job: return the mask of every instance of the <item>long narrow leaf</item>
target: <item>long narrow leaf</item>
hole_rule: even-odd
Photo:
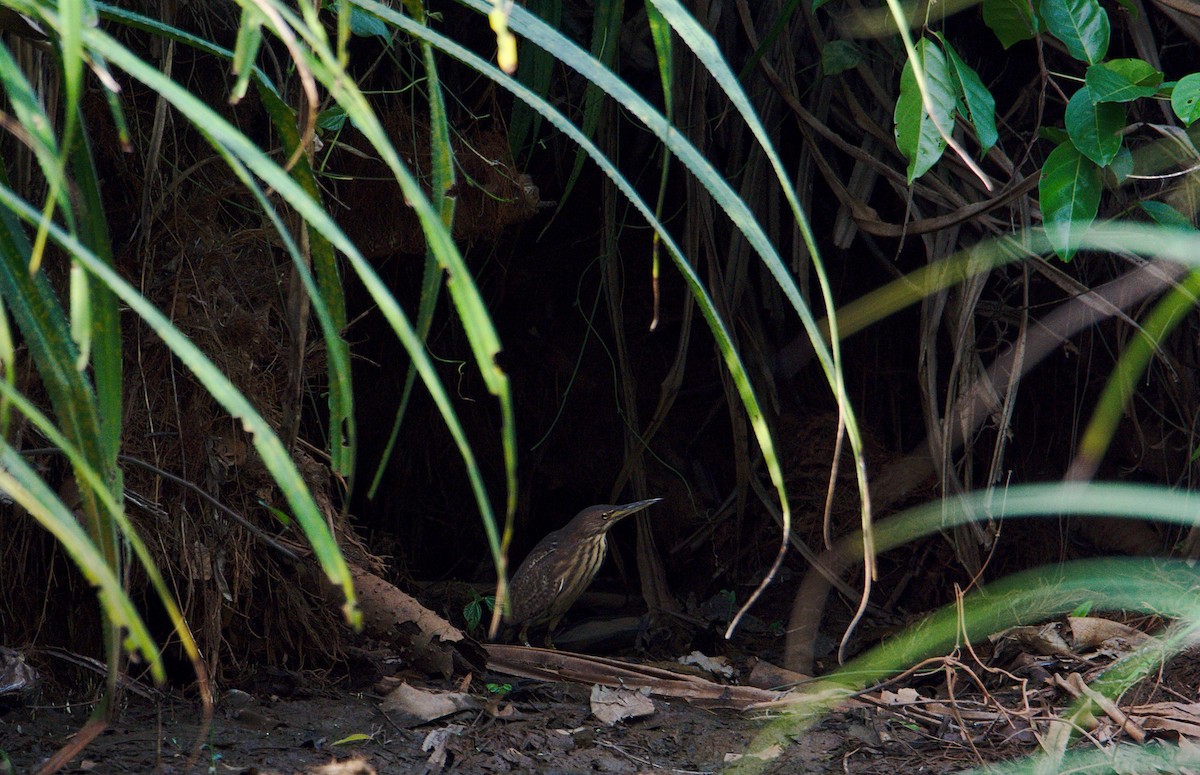
[[[696,300],[715,340],[751,420],[761,420],[762,412],[742,362],[703,282],[665,227],[655,218],[652,210],[604,154],[581,131],[538,95],[456,42],[418,25],[373,0],[355,0],[358,4],[416,36],[426,38],[438,48],[489,78],[535,109],[556,128],[582,147],[647,221],[661,239]],[[760,243],[773,251],[760,228],[742,202],[696,150],[660,117],[652,127],[673,151],[677,149],[687,154],[691,162],[705,170],[722,198],[730,199],[730,207],[743,214],[738,226],[761,237]],[[641,109],[658,116],[656,111],[625,87],[622,98],[629,97]],[[811,561],[816,557],[802,542],[797,542],[803,555]],[[513,19],[527,19],[515,7]],[[586,54],[579,60],[586,63]]]
[[[30,513],[62,546],[87,580],[95,587],[110,627],[126,631],[125,644],[128,649],[141,654],[150,666],[155,680],[161,683],[165,678],[165,670],[155,642],[124,591],[121,580],[87,535],[74,515],[47,486],[40,477],[6,441],[0,439],[0,489]]]
[[[250,435],[262,461],[282,490],[303,530],[313,544],[316,555],[331,582],[341,587],[346,598],[344,610],[348,619],[356,625],[361,619],[348,567],[333,542],[324,519],[298,471],[269,424],[256,412],[249,402],[206,356],[139,292],[75,238],[53,225],[48,232],[52,239],[84,266],[155,330],[165,343],[193,373],[215,399],[233,415],[241,420],[244,428]],[[37,223],[38,213],[6,186],[0,185],[0,206],[31,223]]]
[[[219,145],[230,151],[289,202],[312,227],[323,235],[345,255],[414,361],[464,457],[477,503],[486,519],[490,519],[491,507],[470,447],[454,414],[450,401],[408,320],[383,282],[329,216],[270,158],[208,106],[98,30],[89,30],[85,36],[88,46],[100,50],[110,61],[160,93]],[[305,531],[326,531],[306,491],[292,496],[287,487],[299,481],[291,461],[287,460],[272,433],[270,442],[264,442],[271,455],[267,466],[278,466],[279,479]],[[427,233],[442,252],[457,252],[412,176],[403,171],[407,194],[426,226]],[[342,95],[347,111],[361,129],[371,123],[369,111],[361,95]],[[328,573],[349,591],[351,585],[341,556],[317,555]],[[473,325],[488,318],[480,301],[475,309],[467,311]],[[469,274],[463,266],[457,286],[471,285]],[[488,537],[499,552],[499,536],[493,530]],[[384,135],[382,129],[374,119],[376,141]],[[500,369],[493,361],[488,363],[494,377]],[[511,429],[511,407],[505,411]],[[480,352],[485,355],[490,349],[481,345]],[[260,442],[257,424],[255,443]]]

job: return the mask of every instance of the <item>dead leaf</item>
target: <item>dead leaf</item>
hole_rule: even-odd
[[[1038,626],[1024,626],[1014,627],[989,636],[989,640],[995,645],[997,651],[1015,645],[1017,651],[1024,651],[1041,655],[1073,655],[1072,650],[1059,632],[1059,622],[1049,622]]]
[[[610,727],[620,721],[645,717],[654,714],[655,708],[653,701],[648,697],[648,689],[635,690],[631,689],[606,687],[598,684],[593,686],[590,699],[591,714]]]
[[[1151,639],[1149,635],[1119,622],[1099,617],[1068,617],[1075,650],[1094,649],[1102,655],[1113,657],[1121,657],[1131,652]]]
[[[311,775],[376,775],[376,771],[363,757],[353,757],[343,761],[333,761],[310,770]]]
[[[680,664],[696,666],[717,676],[730,680],[734,675],[734,670],[728,658],[722,656],[710,657],[699,651],[693,651],[689,655],[681,657],[677,660]]]
[[[1130,708],[1128,712],[1130,716],[1138,719],[1142,728],[1157,733],[1162,737],[1171,737],[1162,733],[1166,732],[1186,738],[1200,739],[1200,703],[1160,702]]]
[[[751,758],[763,761],[770,761],[776,759],[783,753],[783,747],[779,744],[774,744],[759,751],[742,754],[738,753],[727,753],[724,757],[724,763],[729,763],[738,761],[744,758]]]
[[[463,725],[452,724],[440,729],[433,730],[427,735],[422,744],[422,751],[431,752],[427,762],[426,771],[430,773],[440,772],[446,765],[449,753],[447,749],[448,743],[454,738],[461,735],[465,728]]]
[[[409,726],[415,726],[465,710],[474,710],[482,707],[482,703],[476,698],[461,692],[436,692],[420,689],[404,683],[388,694],[379,705],[383,711],[398,716],[397,723]]]
[[[925,703],[929,701],[928,699],[921,697],[915,689],[908,687],[904,687],[895,692],[888,690],[881,691],[880,696],[881,701],[887,705],[904,705],[918,703]]]
[[[748,685],[763,689],[776,690],[786,686],[795,686],[811,680],[811,676],[785,669],[764,660],[758,659],[754,663],[747,681]]]

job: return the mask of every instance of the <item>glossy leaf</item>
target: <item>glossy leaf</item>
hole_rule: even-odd
[[[863,52],[851,42],[842,40],[834,40],[826,44],[821,53],[821,71],[826,76],[832,76],[853,68],[863,60]]]
[[[1039,196],[1045,232],[1056,254],[1065,261],[1069,261],[1077,250],[1080,234],[1088,228],[1096,217],[1101,191],[1101,170],[1070,143],[1064,143],[1051,152],[1044,164],[1039,181]]]
[[[958,96],[961,101],[958,111],[973,127],[981,148],[981,155],[985,154],[999,140],[995,122],[995,100],[975,71],[963,61],[951,44],[939,33],[937,37],[947,56]]]
[[[1125,126],[1126,111],[1123,105],[1118,103],[1094,103],[1089,88],[1085,86],[1077,91],[1068,102],[1064,118],[1067,131],[1074,146],[1099,167],[1106,167],[1114,159],[1122,144],[1122,138],[1119,133]]]
[[[1139,203],[1139,207],[1152,218],[1154,222],[1162,226],[1190,231],[1195,231],[1195,227],[1190,218],[1166,203],[1154,200],[1148,200]]]
[[[1134,173],[1134,158],[1132,152],[1123,144],[1114,158],[1106,169],[1113,175],[1114,181],[1117,185],[1123,184],[1127,178]]]
[[[994,33],[1006,49],[1018,42],[1033,39],[1040,30],[1039,20],[1031,11],[1028,0],[983,0],[983,21]]]
[[[929,112],[919,89],[911,60],[905,64],[901,79],[901,88],[895,111],[895,136],[898,148],[908,160],[907,179],[910,183],[923,174],[940,158],[947,144],[942,132],[953,128],[953,114],[957,106],[957,96],[949,64],[940,49],[928,39],[923,39],[917,44],[918,64],[923,68],[929,93]]]
[[[1182,78],[1176,83],[1171,95],[1171,105],[1176,116],[1188,127],[1200,117],[1200,73],[1192,73]]]
[[[1163,73],[1155,69],[1148,63],[1140,59],[1117,59],[1088,67],[1086,75],[1086,84],[1091,93],[1091,98],[1095,103],[1110,102],[1127,102],[1140,98],[1154,95],[1163,81]]]
[[[1041,0],[1040,13],[1048,31],[1063,43],[1072,57],[1090,64],[1099,63],[1106,55],[1110,38],[1110,24],[1107,13],[1097,0]]]

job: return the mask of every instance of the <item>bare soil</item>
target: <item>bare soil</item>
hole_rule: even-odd
[[[656,712],[646,719],[605,727],[589,716],[587,687],[529,682],[516,686],[511,694],[514,715],[504,721],[476,712],[409,729],[395,724],[379,707],[379,698],[367,694],[325,692],[303,699],[256,697],[244,708],[219,707],[194,757],[201,731],[201,711],[196,704],[172,697],[156,703],[131,695],[118,718],[65,772],[81,773],[307,773],[335,761],[360,761],[378,773],[438,772],[471,773],[520,772],[715,772],[727,767],[726,754],[745,754],[769,721],[765,716],[699,709],[682,702],[655,701]],[[947,756],[944,745],[922,740],[922,735],[875,714],[834,714],[817,727],[798,736],[773,760],[764,764],[766,772],[952,772],[972,763]],[[10,708],[0,716],[0,750],[7,752],[13,773],[32,772],[86,721],[88,707],[32,704]],[[447,730],[444,766],[430,760],[436,746],[426,744],[435,730]]]

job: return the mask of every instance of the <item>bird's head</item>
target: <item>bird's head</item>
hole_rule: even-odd
[[[621,505],[600,504],[586,508],[576,515],[568,525],[568,529],[581,537],[598,535],[606,532],[618,521],[642,510],[662,500],[660,497]]]

